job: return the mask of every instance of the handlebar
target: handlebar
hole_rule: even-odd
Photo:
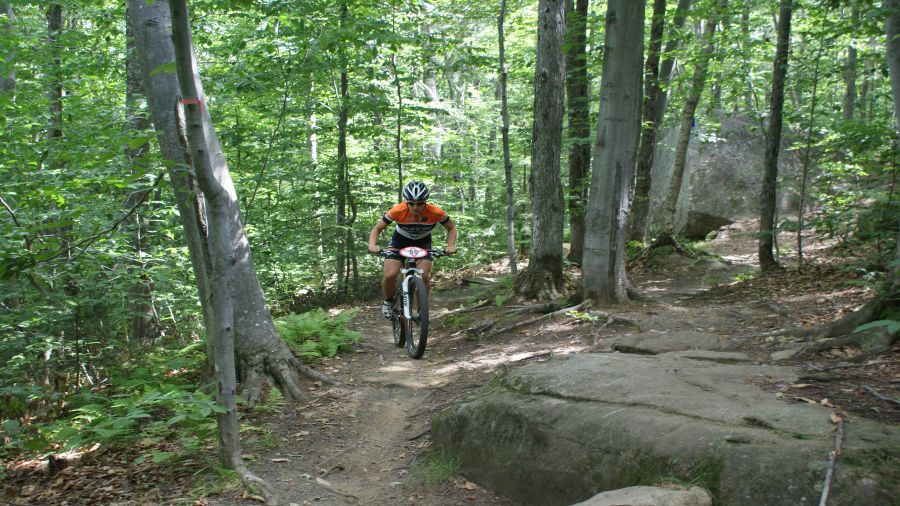
[[[376,255],[387,258],[393,256],[399,255],[399,250],[381,249]],[[444,249],[431,249],[427,250],[432,257],[437,258],[437,257],[450,256],[450,255],[446,253]]]

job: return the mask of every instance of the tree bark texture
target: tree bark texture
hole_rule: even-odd
[[[664,88],[670,79],[674,68],[675,58],[674,54],[680,39],[677,32],[683,28],[692,0],[679,0],[676,12],[673,18],[673,27],[667,41],[665,51],[665,59],[658,66],[660,49],[664,31],[665,0],[654,0],[654,17],[651,27],[650,46],[645,66],[645,92],[642,109],[642,128],[636,170],[636,178],[630,223],[629,240],[643,241],[646,235],[650,204],[650,193],[652,185],[652,171],[657,139],[667,105],[668,91]]]
[[[663,206],[660,235],[660,239],[664,242],[673,237],[677,232],[675,228],[675,218],[678,199],[681,192],[685,169],[687,153],[696,110],[702,96],[710,60],[713,56],[715,51],[715,41],[714,36],[719,17],[727,7],[727,0],[718,0],[717,4],[706,23],[702,36],[704,45],[695,65],[690,91],[683,110],[675,150],[674,165]]]
[[[644,17],[644,2],[632,0],[609,0],[607,14],[599,116],[586,219],[587,226],[583,262],[583,290],[585,298],[601,305],[617,304],[627,301],[628,281],[625,270],[625,251],[628,229],[628,217],[640,131],[640,116],[642,97],[642,72]]]
[[[129,335],[130,339],[141,342],[157,337],[160,328],[159,317],[153,301],[153,283],[151,278],[145,274],[146,266],[142,259],[143,253],[150,247],[147,238],[149,231],[142,212],[139,210],[134,213],[134,223],[128,228],[135,253],[135,259],[129,262],[128,268],[131,285],[129,289],[129,303],[132,312]],[[140,112],[140,103],[145,94],[139,63],[136,59],[136,53],[133,22],[131,12],[126,9],[126,45],[127,49],[125,66],[126,70],[125,128],[127,132],[142,132],[151,127],[149,119]],[[132,172],[138,167],[142,173],[146,168],[142,160],[150,146],[148,142],[135,148],[125,145],[125,155],[132,167]],[[151,190],[130,193],[124,204],[126,211],[138,206],[148,195]]]
[[[844,119],[849,120],[854,119],[855,113],[855,106],[857,98],[857,50],[851,41],[847,48],[847,58],[844,67],[843,75],[845,84],[845,92],[843,98],[843,104],[842,111]],[[860,15],[858,6],[853,6],[851,16],[851,29],[855,31],[859,29],[859,21]]]
[[[531,155],[532,167],[531,176],[532,230],[531,258],[528,266],[517,280],[516,292],[523,298],[545,300],[555,298],[564,290],[563,267],[563,199],[560,172],[560,160],[563,108],[564,59],[562,49],[565,32],[565,0],[539,0],[537,52],[535,75],[534,114]]]
[[[198,182],[207,199],[209,224],[208,244],[211,262],[210,283],[212,290],[210,299],[212,322],[207,328],[207,348],[211,355],[216,381],[217,404],[226,410],[218,415],[220,464],[229,469],[238,469],[242,467],[236,399],[236,378],[234,356],[235,326],[235,295],[233,291],[237,267],[244,253],[246,238],[235,232],[241,229],[237,198],[220,148],[217,144],[210,120],[204,112],[205,96],[199,81],[199,72],[196,66],[185,0],[172,0],[170,4],[177,70],[186,115],[185,124],[192,159]]]
[[[584,211],[588,196],[590,160],[590,116],[589,112],[590,84],[587,68],[586,37],[589,0],[567,0],[566,17],[567,50],[566,55],[566,91],[570,148],[568,161],[569,169],[568,207],[569,215],[569,235],[570,251],[567,258],[571,262],[580,265],[582,261],[585,225]]]
[[[181,149],[175,112],[176,98],[181,93],[179,79],[165,68],[174,61],[174,48],[169,31],[171,21],[168,2],[159,0],[148,6],[144,0],[129,0],[129,6],[134,12],[137,44],[154,124],[163,156],[172,162],[170,174],[191,256],[207,328],[215,324],[210,312],[211,276],[214,267],[209,253],[207,215],[205,207],[205,195],[196,185],[190,169],[185,167],[185,152]],[[243,397],[252,402],[259,400],[267,383],[273,384],[289,399],[302,399],[306,397],[300,384],[301,375],[328,380],[299,362],[275,330],[251,259],[248,240],[238,219],[229,235],[236,245],[234,256],[234,277],[231,289],[235,299],[235,316],[234,327],[236,364],[241,383]],[[213,147],[208,154],[219,167],[215,177],[230,195],[235,192],[217,139],[210,130],[206,135]],[[204,122],[209,124],[207,103],[200,93]],[[233,213],[239,213],[235,199]]]
[[[766,271],[775,268],[778,264],[774,255],[775,216],[776,204],[776,185],[778,174],[778,159],[781,137],[785,81],[787,73],[792,9],[792,0],[781,0],[777,33],[776,51],[773,69],[769,123],[766,134],[764,164],[764,174],[760,202],[760,221],[758,254],[761,270]]]
[[[501,104],[501,140],[507,204],[506,209],[508,255],[511,273],[515,278],[518,273],[517,258],[515,240],[515,203],[509,145],[509,119],[507,89],[507,83],[508,73],[505,60],[505,33],[504,29],[506,10],[506,0],[501,0],[501,10],[498,18],[499,76],[499,92]]]

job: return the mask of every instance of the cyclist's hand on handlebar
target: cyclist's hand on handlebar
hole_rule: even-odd
[[[369,245],[368,248],[368,252],[371,254],[376,255],[380,254],[381,250],[378,246]]]
[[[454,255],[456,252],[457,251],[455,247],[448,247],[443,250],[445,255]]]

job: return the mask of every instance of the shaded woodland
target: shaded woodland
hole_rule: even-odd
[[[838,339],[817,348],[851,344],[860,324],[881,331],[883,352],[900,331],[900,211],[898,149],[900,126],[900,6],[897,1],[831,0],[608,0],[365,2],[350,0],[160,0],[36,2],[12,0],[0,2],[0,303],[0,459],[40,456],[96,445],[126,445],[149,440],[144,459],[159,462],[204,454],[219,434],[219,465],[242,470],[236,411],[276,396],[304,401],[308,384],[332,381],[314,365],[362,339],[345,328],[353,310],[337,316],[322,309],[369,300],[379,294],[380,261],[366,252],[367,233],[411,179],[423,179],[460,228],[459,255],[440,260],[443,272],[470,270],[504,259],[518,301],[576,305],[584,299],[606,309],[641,295],[632,291],[627,272],[654,248],[689,253],[693,242],[676,227],[675,215],[691,141],[715,150],[722,122],[739,117],[762,137],[756,211],[758,246],[759,276],[809,269],[806,240],[814,236],[863,260],[847,265],[874,294],[858,314],[828,324],[789,330]],[[662,200],[651,195],[654,158],[663,149],[675,158]],[[779,172],[779,150],[791,155],[800,171]],[[775,240],[786,231],[797,235],[790,244]],[[665,131],[675,132],[675,144],[661,144]]]

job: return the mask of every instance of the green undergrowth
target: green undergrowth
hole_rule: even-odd
[[[497,278],[495,283],[491,285],[481,285],[473,289],[467,300],[469,305],[473,305],[486,299],[491,301],[494,306],[501,306],[511,299],[515,296],[514,289],[515,279],[510,275],[504,275]]]
[[[126,360],[113,371],[104,387],[70,394],[56,409],[59,414],[54,420],[43,422],[10,418],[0,423],[0,436],[4,444],[3,455],[31,454],[38,455],[49,452],[60,452],[96,444],[113,447],[125,445],[147,449],[138,459],[158,462],[190,456],[204,451],[214,440],[216,425],[213,414],[220,411],[213,395],[196,386],[205,362],[202,343],[198,342],[179,349],[162,348],[148,352],[137,365]]]
[[[221,412],[211,388],[201,384],[206,364],[205,344],[199,340],[186,346],[160,346],[148,350],[138,360],[126,358],[112,370],[102,384],[57,398],[51,398],[54,404],[43,419],[27,415],[29,407],[39,403],[48,404],[46,391],[38,387],[5,386],[0,389],[3,410],[0,416],[0,458],[9,459],[22,455],[45,455],[94,445],[141,448],[140,461],[178,461],[189,458],[206,458],[209,447],[214,446],[217,430],[215,414]],[[363,337],[345,327],[356,311],[346,311],[333,317],[320,308],[300,315],[292,314],[276,320],[276,327],[298,356],[309,362],[332,356],[342,350],[351,350],[351,345]],[[285,401],[277,390],[272,390],[265,402],[254,407],[256,412],[280,412]],[[272,444],[270,429],[244,426],[257,446],[265,447]]]
[[[333,316],[321,308],[317,308],[310,311],[299,314],[292,313],[274,320],[275,327],[281,336],[301,359],[307,362],[315,362],[325,358],[332,358],[340,351],[353,351],[352,344],[362,341],[362,335],[347,328],[347,324],[357,315],[359,309],[350,309]]]
[[[429,485],[435,485],[443,482],[455,474],[459,468],[460,461],[458,457],[451,455],[443,449],[435,449],[421,456],[421,458],[415,462],[414,473],[419,476]]]

